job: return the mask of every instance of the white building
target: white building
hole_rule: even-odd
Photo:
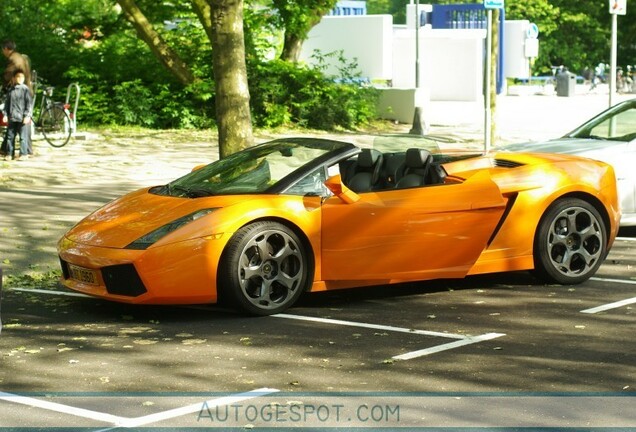
[[[347,0],[340,0],[336,5],[329,15],[342,16],[347,16],[351,15],[358,16],[367,15],[366,1]]]
[[[483,107],[484,50],[486,29],[434,29],[426,21],[426,15],[432,12],[434,6],[409,4],[407,8],[407,25],[394,25],[390,15],[339,15],[325,16],[320,23],[311,30],[303,46],[301,60],[312,63],[311,55],[317,50],[324,54],[341,50],[348,59],[356,59],[362,75],[383,90],[379,109],[383,117],[407,123],[412,122],[415,105],[424,107],[431,102],[453,101],[466,102],[467,115],[482,115]],[[523,48],[519,49],[518,44],[512,44],[512,56],[505,55],[508,61],[504,68],[518,77],[523,74],[524,65],[529,72]],[[419,80],[416,79],[416,62],[419,58]],[[337,66],[333,64],[328,72],[337,73]],[[420,18],[416,33],[416,17],[419,13]],[[513,60],[520,56],[521,64]],[[365,3],[353,1],[341,3]],[[429,116],[434,120],[434,115],[429,112]]]

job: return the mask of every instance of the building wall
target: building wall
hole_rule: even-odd
[[[519,20],[517,21],[506,21],[504,34],[505,36],[504,76],[511,78],[528,78],[530,75],[530,59],[526,57],[525,46],[527,37],[526,33],[530,24],[529,20]]]
[[[362,15],[366,15],[367,11],[366,6],[366,1],[343,0],[338,2],[334,8],[329,14],[330,15],[340,16],[345,15],[354,15],[358,16]]]
[[[318,25],[313,28],[303,46],[300,59],[312,64],[311,54],[317,49],[324,54],[342,50],[347,59],[357,59],[358,65],[363,77],[375,82],[386,82],[390,86],[398,88],[415,88],[415,63],[416,59],[415,46],[415,31],[404,26],[393,26],[391,15],[369,15],[365,16],[326,16]],[[486,34],[484,30],[460,30],[432,29],[428,26],[419,29],[420,86],[426,89],[425,93],[433,100],[449,100],[474,101],[481,98],[483,77],[483,43]],[[335,58],[328,70],[332,74],[337,74]]]
[[[392,51],[392,15],[366,15],[364,16],[325,16],[320,23],[311,30],[302,48],[300,59],[310,64],[314,62],[311,57],[315,50],[325,54],[342,50],[346,58],[350,60],[356,59],[363,77],[378,80],[390,80],[393,74]],[[327,72],[337,76],[337,57],[331,61]]]

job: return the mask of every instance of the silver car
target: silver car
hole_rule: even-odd
[[[497,147],[497,151],[557,153],[572,154],[606,162],[612,165],[615,170],[622,211],[621,226],[636,226],[636,99],[631,99],[615,105],[594,117],[563,137],[543,142],[532,142],[512,144]]]

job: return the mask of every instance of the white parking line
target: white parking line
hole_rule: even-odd
[[[501,333],[489,333],[478,336],[472,337],[460,341],[457,341],[420,350],[391,357],[397,360],[407,360],[432,354],[479,342],[493,339],[506,335]]]
[[[617,308],[636,303],[636,297],[627,299],[603,305],[596,307],[583,310],[580,311],[581,313],[592,314]],[[593,277],[589,279],[592,280],[606,282],[618,283],[627,284],[631,284],[636,285],[636,280],[613,279],[609,278],[601,278]]]
[[[636,284],[636,280],[615,279],[607,278],[603,278],[593,277],[589,279],[592,280],[606,282],[618,283],[629,284]]]
[[[411,334],[458,339],[458,341],[435,346],[424,349],[398,355],[391,357],[396,360],[408,360],[459,347],[497,338],[506,335],[502,333],[489,333],[477,336],[462,335],[405,328],[347,321],[322,318],[302,316],[286,314],[277,314],[271,316],[275,317],[332,324],[365,328]]]
[[[439,337],[443,337],[463,340],[470,338],[470,336],[440,332],[436,332],[398,327],[356,322],[332,319],[313,317],[284,314],[271,315],[273,317],[284,318],[305,321],[310,321],[330,324],[356,327],[405,333]]]
[[[113,424],[119,425],[123,419],[122,417],[116,416],[95,411],[78,408],[53,402],[40,400],[35,398],[27,397],[4,392],[0,392],[0,400],[4,400],[10,402],[43,409],[60,413],[69,414],[77,417],[81,417]]]
[[[356,327],[418,335],[437,337],[441,337],[460,340],[458,342],[443,344],[425,349],[399,355],[393,357],[394,359],[405,360],[419,357],[487,340],[506,335],[502,333],[491,333],[475,336],[430,331],[399,327],[374,324],[333,319],[303,316],[288,314],[274,314],[272,317],[305,321],[318,322],[327,324]],[[65,295],[83,297],[91,297],[78,293],[69,293],[49,290],[45,290],[18,288],[14,288],[14,290],[25,292],[31,292],[55,295]],[[196,306],[186,306],[190,308],[196,308]]]
[[[636,303],[636,297],[632,298],[607,304],[592,308],[580,311],[581,313],[592,314],[616,308],[622,307],[627,305]]]
[[[636,241],[636,237],[616,237],[616,240],[629,241]]]
[[[4,400],[9,402],[66,414],[109,423],[116,427],[122,427],[127,428],[143,426],[193,413],[200,412],[203,406],[211,408],[233,404],[242,401],[252,399],[270,394],[279,392],[279,389],[264,388],[259,389],[194,404],[149,415],[133,418],[123,417],[70,406],[53,402],[40,400],[35,398],[27,397],[4,392],[0,392],[0,400]]]
[[[54,295],[69,296],[73,297],[96,298],[94,297],[86,295],[81,293],[71,292],[63,292],[51,290],[34,289],[28,288],[10,288],[9,291],[27,292],[45,294]]]

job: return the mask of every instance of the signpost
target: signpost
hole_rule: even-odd
[[[504,8],[504,0],[484,0],[484,6],[487,12],[487,27],[486,48],[485,69],[484,92],[484,151],[488,152],[491,145],[491,138],[492,118],[490,90],[491,86],[491,78],[492,66],[491,62],[492,52],[492,9],[500,9]]]
[[[609,0],[609,12],[612,16],[611,46],[609,96],[609,107],[613,106],[614,100],[614,94],[616,91],[617,58],[617,19],[618,15],[626,15],[626,0]]]
[[[415,87],[414,102],[415,108],[413,126],[409,132],[410,134],[423,135],[429,131],[425,121],[422,104],[422,91],[420,87],[420,65],[419,46],[420,20],[419,0],[416,0],[415,5],[415,65]]]

